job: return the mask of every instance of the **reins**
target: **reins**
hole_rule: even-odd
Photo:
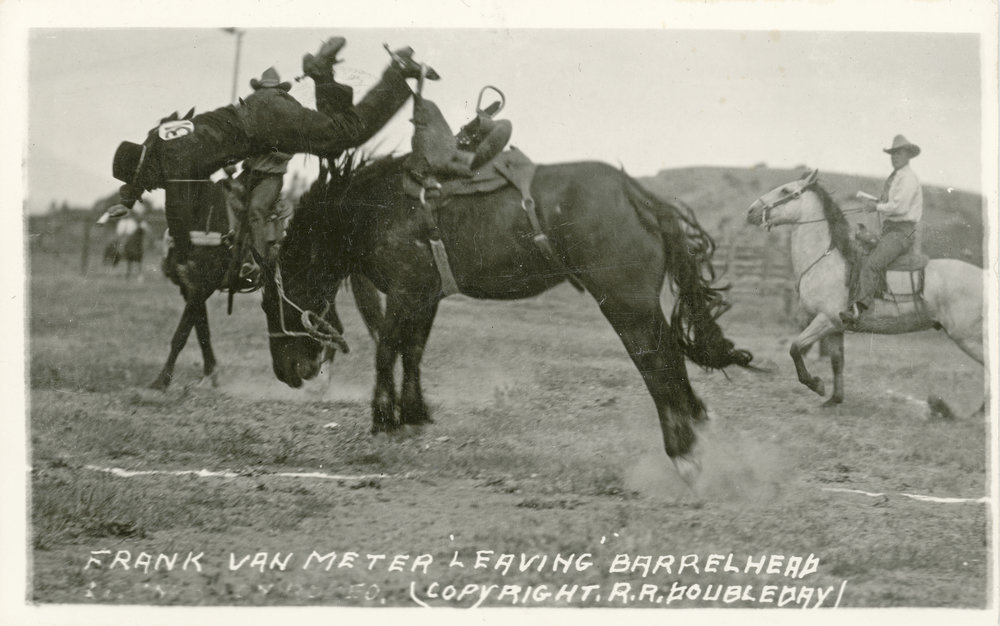
[[[814,261],[804,270],[800,273],[796,282],[796,293],[799,294],[801,283],[805,275],[825,258],[828,256],[836,249],[831,238],[831,243],[827,250]]]
[[[280,264],[275,262],[274,279],[279,298],[278,303],[279,332],[269,332],[268,336],[273,338],[290,337],[306,337],[316,341],[325,348],[339,349],[346,354],[351,351],[343,336],[324,318],[329,311],[331,306],[330,302],[325,300],[325,308],[321,314],[300,307],[287,296],[284,290]],[[288,330],[285,323],[284,302],[301,314],[300,320],[306,331],[296,331]]]
[[[812,181],[791,193],[763,206],[762,209],[762,220],[761,225],[769,231],[773,226],[769,221],[770,211],[799,198],[808,189],[817,183]],[[826,217],[814,220],[799,221],[790,223],[793,226],[803,224],[826,222]],[[846,214],[862,212],[864,208],[856,208],[858,209],[841,210],[841,214]]]
[[[772,210],[799,198],[808,189],[817,183],[814,180],[791,193],[765,205],[762,210],[762,224],[769,232],[773,225],[769,221],[769,215]],[[830,242],[827,250],[805,268],[799,275],[796,282],[796,294],[800,293],[801,282],[805,276],[809,272],[836,249],[833,237],[831,233]],[[829,222],[828,218],[824,217],[819,219],[798,221],[789,223],[790,226],[795,226],[816,223]],[[862,212],[863,208],[841,210],[841,214]]]

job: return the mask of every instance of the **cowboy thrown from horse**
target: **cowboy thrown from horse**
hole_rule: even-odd
[[[303,58],[303,73],[314,80],[317,110],[307,109],[287,93],[292,85],[282,81],[273,68],[265,72],[260,81],[250,81],[255,92],[236,103],[193,117],[193,110],[181,120],[175,115],[164,120],[150,132],[142,144],[122,142],[113,158],[113,176],[124,183],[120,189],[121,205],[111,209],[112,216],[125,214],[145,190],[165,188],[167,223],[174,241],[174,251],[182,283],[191,284],[189,217],[192,206],[201,201],[210,176],[219,169],[253,156],[274,153],[308,153],[332,160],[345,150],[360,145],[372,137],[405,103],[412,93],[405,79],[421,77],[421,65],[413,60],[413,50],[407,47],[391,52],[392,61],[377,84],[354,106],[352,88],[334,81],[333,66],[338,62],[337,55],[347,42],[343,37],[333,37],[324,43],[316,55],[306,54]],[[435,81],[439,76],[431,69],[424,68],[424,76]]]
[[[851,306],[840,314],[841,321],[848,325],[855,325],[864,311],[870,307],[878,289],[880,281],[890,263],[913,248],[923,208],[921,183],[909,165],[910,160],[920,154],[920,148],[900,134],[895,136],[891,147],[882,150],[890,155],[893,171],[885,182],[882,195],[878,200],[864,199],[866,212],[879,212],[882,222],[882,235],[876,246],[865,259],[861,268],[858,287]]]

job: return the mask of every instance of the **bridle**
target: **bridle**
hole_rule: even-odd
[[[350,348],[340,332],[324,319],[331,306],[329,300],[324,300],[325,306],[321,314],[317,314],[313,311],[300,307],[287,296],[284,289],[279,261],[275,261],[274,274],[274,280],[278,296],[278,315],[280,331],[267,333],[270,338],[302,337],[313,339],[323,347],[333,350],[339,349],[345,353],[350,352]],[[295,331],[287,329],[285,322],[285,303],[300,314],[300,320],[306,331]]]
[[[770,203],[764,204],[762,208],[762,220],[760,226],[766,228],[769,232],[775,224],[770,223],[769,219],[771,211],[783,205],[793,201],[801,197],[805,191],[816,185],[818,181],[814,179],[807,182],[789,194],[780,197],[776,200]],[[791,222],[787,223],[792,226],[804,224],[818,223],[828,221],[825,217],[813,220],[806,220]],[[858,213],[864,209],[855,209],[841,210],[842,214]],[[754,205],[762,201],[758,198]]]
[[[765,204],[762,209],[762,220],[760,225],[769,231],[774,226],[769,219],[771,211],[783,205],[791,202],[801,197],[803,193],[811,187],[815,185],[817,181],[815,179],[805,183],[791,193],[785,195],[770,203]],[[826,220],[824,219],[795,222],[791,224],[796,224],[817,223]],[[760,202],[759,198],[756,202]]]
[[[762,217],[761,226],[770,231],[774,225],[769,220],[770,212],[776,208],[800,198],[804,192],[812,187],[817,183],[817,179],[808,180],[792,192],[783,196],[772,202],[765,204],[762,208]],[[826,250],[800,273],[796,281],[796,293],[799,293],[801,283],[805,275],[809,272],[836,249],[832,237]],[[789,225],[793,226],[816,223],[827,222],[827,218],[823,217],[819,219],[790,222]],[[841,210],[843,214],[860,212],[864,209]],[[758,198],[757,202],[762,201]]]

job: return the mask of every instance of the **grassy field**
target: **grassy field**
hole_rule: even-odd
[[[104,233],[92,232],[90,271],[82,277],[79,216],[63,214],[29,223],[28,391],[30,601],[43,604],[611,607],[984,607],[989,599],[989,506],[973,501],[987,495],[989,420],[975,413],[985,394],[984,371],[937,332],[891,337],[856,335],[847,337],[846,403],[822,410],[821,399],[797,383],[786,349],[797,327],[778,299],[737,292],[722,327],[770,373],[706,373],[689,365],[693,384],[714,415],[705,433],[705,470],[696,492],[683,485],[664,454],[653,404],[623,348],[591,299],[564,286],[531,300],[503,303],[452,297],[443,302],[424,358],[423,381],[436,424],[396,435],[369,436],[374,349],[346,293],[338,304],[353,352],[338,356],[333,372],[297,391],[286,387],[272,375],[259,294],[240,296],[228,318],[223,295],[208,301],[214,344],[221,366],[218,388],[200,381],[201,357],[193,337],[179,360],[173,386],[164,394],[146,389],[162,365],[183,304],[178,293],[156,270],[159,254],[151,253],[146,281],[138,285],[95,265]],[[646,184],[693,205],[709,229],[749,239],[760,235],[740,224],[747,205],[764,190],[797,176],[794,172],[697,168],[663,172]],[[925,251],[981,261],[981,206],[976,196],[928,189]],[[824,174],[824,184],[844,202],[858,189],[877,191],[879,181]],[[926,399],[942,397],[957,415],[948,420],[930,412]],[[812,356],[808,365],[830,383],[829,365]],[[965,499],[956,502],[919,500],[912,496]]]
[[[987,506],[918,501],[901,494],[978,498],[986,495],[987,422],[971,413],[983,402],[984,371],[935,332],[899,337],[851,336],[847,343],[847,403],[831,411],[795,380],[786,345],[795,328],[776,302],[745,296],[723,320],[727,332],[773,374],[691,372],[693,384],[716,416],[706,435],[706,470],[697,494],[683,486],[662,451],[653,405],[617,338],[590,299],[565,286],[530,301],[503,303],[450,298],[443,303],[425,358],[424,381],[436,424],[398,436],[369,436],[373,348],[347,298],[339,302],[353,352],[338,357],[333,378],[293,391],[272,377],[258,294],[239,297],[233,317],[225,317],[223,296],[210,300],[213,339],[222,367],[218,389],[200,383],[200,357],[193,339],[180,359],[174,385],[165,395],[145,389],[160,368],[182,304],[175,288],[153,272],[142,285],[96,270],[81,278],[72,264],[45,254],[30,258],[31,600],[44,603],[409,606],[775,607],[782,606],[900,607],[984,607],[988,596]],[[91,468],[229,471],[227,476],[149,474],[126,477]],[[948,421],[933,417],[923,401],[931,393],[945,398],[960,417]],[[319,471],[339,478],[289,476]],[[809,362],[829,379],[826,363]]]

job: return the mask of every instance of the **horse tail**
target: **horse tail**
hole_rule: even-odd
[[[714,286],[716,275],[711,262],[715,247],[715,241],[698,223],[691,209],[666,202],[653,194],[623,172],[627,197],[643,221],[654,225],[663,238],[667,272],[672,280],[671,289],[677,296],[670,318],[671,333],[687,357],[705,369],[721,369],[731,365],[750,367],[753,356],[749,351],[735,348],[734,343],[725,337],[717,319],[731,307],[723,297],[728,286]]]

